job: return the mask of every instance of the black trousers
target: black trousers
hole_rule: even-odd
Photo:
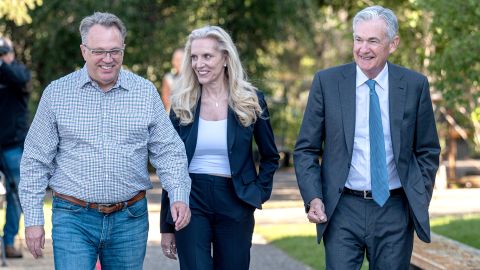
[[[254,226],[254,212],[255,208],[240,200],[235,194],[232,179],[216,176],[201,174],[190,174],[192,181],[192,188],[190,196],[190,205],[192,213],[190,224],[185,228],[175,233],[178,254],[181,269],[188,270],[237,270],[244,270],[249,269],[250,257],[250,251]]]
[[[408,202],[405,194],[391,195],[383,207],[378,206],[374,201],[348,194],[342,194],[338,204],[332,216],[323,237],[325,248],[327,269],[344,270],[360,269],[366,253],[369,264],[369,269],[409,269],[409,265],[413,247],[413,222],[410,217]]]

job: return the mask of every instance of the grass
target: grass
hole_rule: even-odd
[[[323,244],[318,245],[316,239],[316,230],[314,225],[310,224],[284,224],[280,225],[256,225],[255,232],[261,235],[271,244],[280,249],[293,258],[315,269],[325,269],[325,261],[324,248]],[[471,214],[460,216],[447,216],[435,218],[431,220],[431,228],[433,232],[455,240],[478,249],[480,248],[480,214]],[[368,263],[365,259],[362,269],[368,269]]]
[[[480,249],[480,214],[468,214],[470,215],[456,216],[447,216],[435,218],[431,220],[431,227],[432,231],[436,233],[455,240],[478,249]]]
[[[257,225],[255,228],[255,232],[261,235],[271,244],[285,252],[291,257],[315,269],[325,269],[325,255],[323,243],[319,245],[317,244],[316,229],[313,224],[285,224],[281,225]],[[368,269],[368,262],[365,262],[361,269]]]

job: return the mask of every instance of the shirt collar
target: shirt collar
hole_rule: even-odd
[[[387,90],[388,88],[388,65],[387,62],[382,70],[373,80],[377,81],[376,82],[380,87],[380,89]],[[365,83],[369,78],[364,74],[361,70],[357,64],[356,66],[356,87],[358,87]]]
[[[79,88],[83,88],[87,83],[91,83],[92,81],[89,76],[86,67],[86,65],[84,65],[84,67],[79,71],[79,75],[78,86]]]
[[[118,88],[122,90],[129,91],[127,90],[132,89],[132,84],[126,77],[126,71],[121,68],[120,71],[117,81],[113,87],[112,86],[112,90]],[[98,87],[98,84],[92,80],[88,74],[86,63],[83,68],[80,71],[80,75],[78,83],[79,88],[82,88],[87,84]]]

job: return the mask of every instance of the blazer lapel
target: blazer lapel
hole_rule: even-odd
[[[355,121],[356,93],[355,94],[356,89],[355,85],[356,77],[356,66],[353,62],[352,64],[346,66],[342,74],[344,79],[339,82],[339,93],[341,105],[342,117],[344,132],[345,139],[349,156],[351,157],[352,153],[354,138],[355,125]]]
[[[235,114],[233,110],[232,111],[230,107],[228,108],[227,125],[227,140],[228,148],[229,152],[230,152],[234,144],[235,139],[237,122]]]
[[[191,161],[195,152],[197,142],[198,132],[198,127],[200,111],[201,103],[201,99],[199,99],[197,103],[197,106],[195,111],[194,120],[190,128],[189,134],[186,140],[185,144],[187,155],[189,165]]]
[[[389,107],[390,129],[392,144],[393,151],[396,164],[398,164],[401,142],[400,138],[405,105],[406,85],[405,81],[402,80],[403,72],[394,65],[389,63],[388,62],[389,78]]]

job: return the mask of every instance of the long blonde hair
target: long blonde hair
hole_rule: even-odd
[[[229,107],[234,111],[241,124],[246,127],[255,122],[262,112],[256,92],[257,88],[247,81],[247,76],[243,68],[236,48],[230,36],[221,28],[217,26],[206,26],[192,31],[188,38],[185,48],[185,55],[181,69],[181,75],[176,86],[171,96],[172,109],[180,120],[180,125],[188,125],[194,121],[194,111],[201,95],[201,86],[191,65],[191,45],[194,40],[199,39],[210,38],[216,40],[218,44],[218,49],[226,54],[227,66],[225,69],[225,77],[228,82],[229,95],[228,102]]]

